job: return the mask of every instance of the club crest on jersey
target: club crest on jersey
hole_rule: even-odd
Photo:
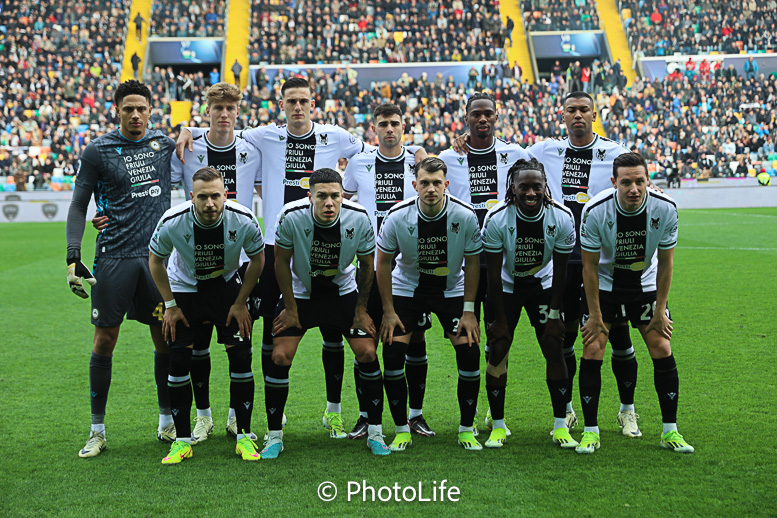
[[[149,143],[149,145],[153,151],[158,151],[162,148],[161,147],[160,143],[156,140],[151,140]]]
[[[304,229],[305,236],[308,237],[311,231],[311,229]]]
[[[596,153],[596,157],[601,161],[603,161],[605,159],[606,155],[606,150],[602,149],[598,149]]]
[[[460,223],[456,222],[451,224],[451,231],[456,234],[458,234],[460,229]]]
[[[354,228],[350,228],[345,230],[345,235],[346,239],[353,239],[354,235]]]
[[[328,134],[324,133],[319,135],[319,143],[323,145],[328,145]]]
[[[499,159],[500,163],[505,164],[505,166],[508,162],[508,153],[499,153]]]
[[[458,157],[457,160],[460,165],[463,165],[464,157]]]
[[[237,238],[237,231],[235,230],[228,230],[228,240],[234,242],[236,242]]]
[[[546,227],[546,232],[549,237],[554,237],[556,233],[556,226],[554,225],[550,225]]]
[[[564,149],[562,148],[557,148],[558,154],[560,156],[564,153]]]
[[[192,236],[188,233],[183,236],[187,243],[188,244]]]
[[[408,229],[411,235],[413,235],[415,228],[415,226],[411,226],[409,227],[408,228]]]
[[[117,153],[117,154],[121,155],[122,153],[122,147],[114,147],[114,149]]]
[[[239,160],[242,164],[246,164],[247,160],[247,153],[240,153],[239,156]]]
[[[650,225],[652,229],[657,230],[659,226],[660,221],[660,217],[658,218],[651,218],[651,222]]]
[[[612,230],[613,226],[614,226],[614,222],[610,221],[608,221],[607,224],[609,229]]]
[[[203,163],[204,157],[204,155],[197,155],[197,157],[200,163]]]

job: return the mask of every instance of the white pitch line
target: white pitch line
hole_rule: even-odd
[[[728,247],[717,247],[707,246],[709,247],[701,246],[678,246],[679,249],[686,249],[709,250],[721,250],[744,251],[777,251],[777,248],[762,248]]]
[[[750,214],[742,213],[737,213],[723,212],[719,210],[696,210],[693,212],[701,213],[718,215],[722,217],[733,216],[747,217],[762,218],[771,218],[769,219],[777,218],[777,215]]]

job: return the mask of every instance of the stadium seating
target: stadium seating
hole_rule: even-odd
[[[598,30],[600,26],[596,2],[592,0],[523,0],[522,8],[526,27],[528,31],[557,31],[580,30]]]
[[[213,37],[224,36],[226,1],[222,0],[215,2],[207,2],[203,0],[189,0],[182,2],[171,0],[155,0],[153,6],[151,24],[151,35],[163,37]]]

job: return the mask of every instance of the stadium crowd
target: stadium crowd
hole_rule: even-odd
[[[712,53],[737,54],[741,51],[754,52],[774,49],[777,33],[777,0],[762,1],[748,0],[741,2],[710,1],[693,4],[680,0],[621,0],[621,9],[629,10],[623,15],[628,37],[633,51],[645,56],[660,56],[676,54],[691,55]]]
[[[224,36],[225,16],[227,9],[227,2],[223,0],[215,2],[206,2],[202,0],[184,0],[180,1],[162,0],[156,0],[152,5],[151,34],[160,37],[213,37]]]
[[[591,0],[524,0],[522,5],[526,28],[530,31],[558,31],[581,30],[598,30],[600,26],[596,2]]]
[[[438,1],[422,2],[415,0],[384,0],[368,3],[334,1],[324,5],[304,0],[288,3],[279,3],[272,0],[253,0],[249,57],[251,64],[381,62],[423,62],[495,60],[501,54],[507,32],[499,17],[498,2],[477,3],[471,0],[455,0],[451,3]]]

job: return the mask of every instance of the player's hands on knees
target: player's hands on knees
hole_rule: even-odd
[[[163,331],[163,337],[166,341],[173,342],[176,340],[176,327],[178,322],[182,322],[187,327],[189,327],[188,322],[179,306],[174,306],[165,310],[163,317],[162,327]]]
[[[184,156],[184,152],[187,147],[189,152],[193,152],[193,138],[191,132],[185,129],[182,129],[176,143],[176,156],[180,159],[183,164],[185,164]]]
[[[605,338],[605,342],[609,332],[607,328],[600,317],[589,317],[587,322],[581,329],[584,346],[589,346],[595,343],[603,333]]]
[[[558,319],[548,319],[546,323],[542,338],[543,343],[548,340],[563,342],[566,331],[566,327],[560,318]]]
[[[395,328],[398,327],[401,329],[403,335],[406,334],[405,327],[396,313],[392,312],[393,313],[384,313],[381,325],[380,333],[382,342],[390,345],[393,341],[393,336]]]
[[[458,326],[457,329],[456,337],[460,337],[464,333],[467,339],[468,346],[479,345],[480,337],[480,327],[474,313],[468,311],[463,313]]]
[[[673,321],[668,318],[664,313],[656,311],[645,330],[645,333],[652,331],[656,331],[659,335],[668,340],[671,339],[673,328]]]
[[[245,339],[249,338],[251,334],[253,321],[245,303],[241,304],[235,302],[230,308],[226,321],[226,325],[229,326],[233,318],[238,324],[241,336]]]
[[[452,144],[452,149],[457,153],[463,155],[468,153],[468,146],[470,139],[470,132],[465,132],[464,134],[459,136],[455,138]]]
[[[351,329],[355,329],[360,330],[368,334],[369,336],[374,338],[376,335],[376,329],[372,319],[367,312],[365,308],[360,307],[356,309],[353,322]]]
[[[301,328],[301,324],[299,320],[297,309],[291,309],[287,307],[273,320],[273,327],[272,332],[274,336],[290,328]]]
[[[91,287],[95,285],[97,281],[87,267],[81,262],[80,258],[74,260],[67,265],[67,278],[69,286],[72,292],[83,299],[87,299],[89,296],[84,289],[83,284],[84,279]]]
[[[91,221],[95,229],[99,232],[101,232],[108,227],[109,220],[108,216],[103,216],[96,214]]]

